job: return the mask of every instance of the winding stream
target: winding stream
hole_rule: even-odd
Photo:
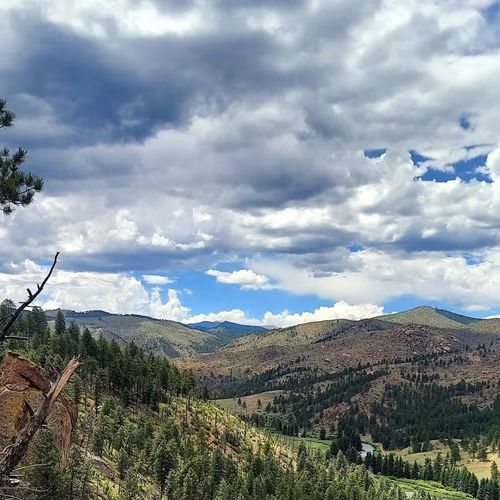
[[[362,443],[362,451],[360,451],[360,455],[363,460],[366,456],[368,452],[373,453],[374,451],[374,447],[370,444],[366,443]]]

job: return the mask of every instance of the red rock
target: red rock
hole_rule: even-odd
[[[40,367],[34,363],[13,352],[6,352],[0,362],[0,450],[12,442],[17,432],[25,426],[30,417],[29,411],[24,402],[27,402],[34,412],[50,387],[50,382]],[[61,395],[53,404],[46,423],[49,427],[53,429],[58,440],[61,454],[61,465],[66,465],[70,452],[71,434],[76,425],[77,417],[77,409],[72,401]]]

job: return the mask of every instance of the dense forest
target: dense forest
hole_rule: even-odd
[[[265,406],[258,398],[256,411],[242,411],[242,417],[254,425],[293,437],[319,436],[319,440],[331,439],[329,456],[334,457],[340,450],[350,463],[364,464],[372,473],[415,481],[434,481],[481,499],[498,499],[498,472],[494,461],[491,468],[491,479],[479,479],[471,472],[457,464],[463,451],[475,459],[486,462],[489,452],[493,453],[500,449],[500,397],[498,393],[498,380],[468,382],[461,380],[455,383],[443,384],[436,367],[445,368],[462,365],[466,359],[464,355],[451,352],[442,357],[435,353],[356,366],[330,373],[289,363],[236,381],[232,384],[227,380],[222,386],[223,394],[229,396],[233,389],[249,394],[261,394],[271,390],[278,391]],[[407,462],[404,458],[388,451],[408,448],[413,454],[432,450],[432,440],[441,440],[449,452],[420,464]],[[361,459],[361,435],[369,436],[373,442],[379,443],[386,453],[369,453]],[[355,402],[370,390],[370,386],[378,380],[381,391],[380,397],[361,407]],[[326,426],[325,412],[333,408],[342,409],[336,419]],[[485,357],[491,352],[484,344],[473,349],[466,348],[472,353]],[[485,394],[497,394],[492,403],[482,404]],[[247,404],[244,395],[238,398],[240,408]],[[389,376],[399,383],[383,383]]]
[[[375,442],[380,442],[385,449],[405,448],[411,445],[417,450],[426,441],[445,438],[458,439],[470,438],[500,430],[500,395],[498,395],[499,380],[472,382],[461,381],[445,385],[441,383],[439,373],[426,369],[463,364],[463,355],[449,354],[444,358],[435,353],[409,358],[399,358],[350,367],[331,373],[292,364],[280,366],[233,382],[225,381],[218,390],[223,397],[243,396],[269,391],[281,391],[265,406],[264,411],[247,415],[250,421],[257,425],[274,429],[285,434],[298,435],[305,430],[320,426],[325,411],[343,404],[348,406],[356,413],[360,432],[370,433]],[[383,383],[381,397],[370,402],[368,411],[357,408],[353,398],[367,393],[374,382],[386,380],[387,376],[396,373],[399,377],[399,383]],[[484,390],[498,394],[490,405],[478,404],[477,399],[481,400]],[[484,357],[489,353],[485,345],[479,345],[476,352]],[[205,376],[204,381],[210,384],[210,379]],[[469,401],[464,402],[463,398],[474,398]]]

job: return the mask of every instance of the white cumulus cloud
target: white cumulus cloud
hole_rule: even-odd
[[[275,314],[271,312],[266,312],[264,316],[264,324],[279,327],[284,327],[311,322],[336,319],[345,319],[356,320],[384,315],[384,308],[374,304],[367,304],[351,305],[344,301],[339,301],[330,307],[324,306],[318,308],[311,312],[291,313],[286,310],[280,313]]]
[[[267,289],[271,288],[268,278],[264,275],[255,273],[253,270],[247,269],[243,269],[231,272],[225,272],[213,269],[206,271],[207,275],[215,277],[218,283],[238,285],[243,289],[255,290],[262,289]]]
[[[160,275],[156,275],[147,274],[143,275],[142,274],[142,279],[145,283],[153,285],[164,285],[173,283],[173,280],[165,276]]]

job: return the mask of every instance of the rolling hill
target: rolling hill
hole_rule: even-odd
[[[250,325],[245,325],[227,321],[217,322],[204,321],[202,322],[186,324],[190,327],[198,330],[217,334],[221,336],[226,336],[230,341],[240,337],[250,334],[250,333],[263,332],[267,331],[265,327]]]
[[[187,325],[174,321],[157,319],[146,316],[130,314],[114,314],[101,310],[79,312],[70,310],[62,310],[68,324],[74,320],[81,328],[87,328],[96,335],[102,334],[108,340],[114,339],[121,345],[133,341],[146,351],[172,358],[216,351],[238,338],[257,332],[267,332],[266,328],[262,327],[239,324],[226,321],[222,322],[203,322]],[[48,320],[53,322],[58,310],[46,311]]]
[[[351,411],[368,414],[375,402],[386,399],[392,394],[389,386],[401,388],[409,382],[416,383],[415,389],[425,395],[425,387],[417,385],[423,381],[447,388],[458,384],[461,398],[464,402],[482,405],[491,404],[498,393],[497,376],[500,360],[500,319],[480,320],[428,307],[422,307],[386,316],[356,321],[341,319],[316,322],[262,332],[238,339],[216,352],[178,359],[175,364],[192,370],[220,398],[253,398],[273,407],[290,424],[299,420],[299,426],[329,425]],[[271,425],[275,416],[272,410],[267,416],[257,417]]]
[[[474,328],[478,324],[482,322],[483,320],[462,315],[441,309],[428,306],[420,306],[409,310],[397,313],[381,316],[379,319],[390,322],[402,324],[407,324],[414,323],[437,328],[454,329]]]
[[[212,352],[226,345],[232,338],[212,332],[204,332],[174,321],[160,320],[138,315],[125,315],[113,314],[102,311],[77,312],[64,309],[63,313],[68,323],[74,321],[82,328],[87,328],[96,335],[102,335],[109,340],[114,340],[123,345],[132,341],[146,351],[172,358],[200,353]],[[54,319],[58,311],[46,311],[49,321]]]
[[[251,373],[258,373],[279,365],[294,365],[309,369],[332,371],[359,364],[379,362],[386,359],[422,355],[432,352],[448,352],[465,350],[467,345],[462,336],[449,331],[416,324],[403,325],[375,319],[366,319],[361,321],[343,320],[334,320],[309,323],[247,336],[233,342],[217,352],[178,360],[180,364],[201,373],[231,374],[236,377]],[[476,339],[481,335],[474,332],[470,335]]]
[[[258,373],[280,364],[294,363],[311,368],[334,370],[359,363],[374,362],[393,357],[424,355],[434,352],[465,351],[468,347],[486,343],[498,343],[500,339],[500,319],[478,319],[427,306],[422,306],[406,311],[358,321],[341,319],[314,322],[247,335],[232,342],[217,352],[180,361],[183,366],[188,366],[203,373],[210,372],[224,374]]]

